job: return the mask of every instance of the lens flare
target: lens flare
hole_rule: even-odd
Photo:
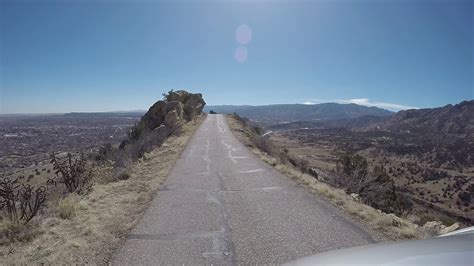
[[[245,24],[243,24],[239,26],[238,27],[236,30],[235,37],[237,42],[244,45],[249,43],[251,41],[252,37],[252,32],[251,28],[247,25]]]
[[[235,60],[240,63],[244,63],[247,59],[248,53],[247,48],[243,46],[239,46],[238,48],[237,46],[234,56]]]

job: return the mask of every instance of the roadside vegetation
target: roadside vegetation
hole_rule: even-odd
[[[236,114],[227,116],[230,127],[238,139],[264,161],[271,165],[281,172],[297,182],[307,187],[314,193],[322,196],[335,205],[358,218],[371,227],[383,233],[391,239],[418,239],[443,233],[456,229],[460,225],[454,224],[449,227],[444,226],[441,222],[430,219],[426,220],[421,226],[407,219],[412,209],[413,204],[401,194],[396,192],[394,182],[387,174],[385,168],[381,165],[370,167],[365,159],[358,155],[346,153],[340,155],[336,170],[332,173],[328,174],[308,166],[308,162],[294,154],[289,153],[287,149],[279,147],[271,139],[271,134],[264,134],[264,130],[258,125]]]
[[[179,117],[174,122],[172,127],[168,124],[156,130],[140,130],[143,124],[138,124],[132,128],[126,140],[121,143],[103,145],[96,154],[71,153],[63,154],[52,153],[50,160],[52,170],[49,175],[28,177],[20,176],[14,178],[3,173],[0,177],[0,260],[2,264],[14,264],[47,263],[57,264],[88,263],[99,264],[108,263],[112,254],[120,245],[141,216],[162,182],[163,182],[191,136],[204,119],[204,115],[200,115],[196,112],[194,117],[186,122]]]

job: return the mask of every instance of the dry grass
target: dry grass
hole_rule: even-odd
[[[60,201],[57,205],[57,210],[50,210],[41,217],[36,218],[38,235],[29,239],[26,243],[18,241],[0,246],[0,260],[2,264],[38,264],[42,263],[51,264],[103,264],[108,263],[111,256],[115,249],[119,247],[141,216],[161,184],[166,178],[191,136],[203,120],[203,116],[199,121],[185,124],[179,134],[170,136],[162,146],[146,154],[146,158],[133,165],[129,171],[130,179],[113,182],[96,184],[91,192],[84,196],[72,196]],[[6,222],[0,221],[0,229]]]
[[[248,129],[245,129],[241,123],[231,116],[228,116],[229,125],[232,130],[238,139],[244,143],[250,150],[265,162],[273,166],[280,172],[284,174],[298,183],[308,188],[313,193],[324,197],[330,202],[344,210],[362,221],[370,227],[375,229],[390,238],[395,240],[402,239],[419,239],[425,237],[425,232],[417,225],[405,219],[396,216],[392,214],[387,214],[355,200],[349,195],[342,190],[333,187],[316,179],[312,176],[303,173],[299,170],[292,166],[287,164],[283,164],[277,159],[261,151],[254,145],[250,139]]]
[[[30,224],[25,224],[18,222],[14,222],[6,221],[1,223],[0,224],[0,246],[8,244],[14,242],[26,243],[32,240],[36,236],[40,233],[36,227],[34,223]]]
[[[75,202],[76,200],[71,197],[76,195],[71,194],[71,195],[65,198],[60,200],[58,206],[59,217],[63,219],[71,219],[75,216],[76,212],[76,206],[77,202]]]

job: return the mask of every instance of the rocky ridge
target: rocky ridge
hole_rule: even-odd
[[[160,100],[153,104],[149,109],[142,117],[140,121],[134,126],[128,134],[129,138],[121,142],[119,149],[122,149],[132,143],[142,143],[142,147],[153,147],[161,143],[173,132],[186,122],[196,120],[202,113],[205,103],[200,93],[190,93],[184,90],[175,91],[171,90],[167,94],[163,94],[163,100]],[[144,149],[139,149],[138,155],[142,154]]]
[[[184,122],[193,120],[202,113],[202,110],[206,104],[202,97],[202,94],[198,93],[195,94],[182,90],[171,91],[166,95],[164,100],[161,100],[152,105],[142,118],[141,123],[147,130],[153,130],[164,125],[170,129],[174,129]]]

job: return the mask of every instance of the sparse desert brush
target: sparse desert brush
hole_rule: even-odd
[[[120,166],[116,164],[115,165],[111,162],[108,162],[108,163],[94,167],[93,174],[94,178],[98,184],[107,184],[112,182],[116,182],[122,180],[126,180],[130,178],[130,169],[126,167]]]
[[[276,169],[291,177],[298,182],[307,186],[316,193],[325,197],[331,202],[357,217],[373,227],[378,229],[393,238],[398,239],[404,239],[421,238],[423,234],[417,225],[403,219],[392,214],[386,214],[370,206],[362,204],[356,201],[349,195],[340,189],[334,188],[322,182],[307,174],[302,173],[298,173],[298,171],[290,166],[278,164]],[[261,156],[264,154],[256,153]]]
[[[120,167],[115,167],[110,174],[107,180],[109,180],[112,182],[114,182],[124,180],[128,180],[131,176],[128,168]]]
[[[257,147],[261,150],[271,155],[274,155],[275,153],[275,148],[273,144],[269,138],[269,136],[256,136],[254,142],[256,146]]]
[[[4,220],[0,222],[0,245],[3,245],[18,241],[19,242],[28,242],[32,240],[36,236],[41,233],[40,231],[34,223],[25,224],[18,221],[12,221]]]
[[[95,160],[99,162],[106,162],[111,159],[115,150],[114,146],[110,143],[106,143],[100,147],[96,155],[95,156]]]
[[[76,155],[69,153],[67,154],[66,158],[59,158],[55,153],[51,153],[51,162],[54,168],[56,176],[48,180],[48,184],[56,186],[58,183],[63,184],[70,193],[76,192],[78,194],[82,194],[87,193],[91,189],[93,185],[92,174],[92,167],[88,165],[88,162],[86,158],[83,153]]]
[[[32,220],[40,211],[43,207],[46,200],[46,188],[42,186],[36,187],[28,183],[20,183],[19,181],[22,177],[13,178],[6,176],[4,171],[3,177],[0,180],[0,212],[8,217],[9,221],[14,224],[18,223],[22,224],[26,224]]]
[[[111,160],[100,165],[96,165],[93,169],[93,177],[95,181],[96,182],[100,184],[105,184],[110,182],[113,181],[111,177],[114,167],[113,162],[112,164]]]
[[[129,133],[128,134],[130,140],[135,141],[139,140],[145,132],[145,124],[140,122],[138,122],[131,128]]]
[[[162,145],[165,141],[172,133],[179,134],[180,127],[173,130],[169,128],[164,126],[160,126],[151,131],[150,130],[140,129],[142,127],[137,125],[134,129],[133,127],[128,140],[124,140],[121,144],[119,149],[113,151],[110,156],[116,167],[127,168],[144,156],[145,154]],[[135,131],[139,130],[139,133],[133,133],[135,129]]]
[[[337,166],[337,170],[331,184],[337,187],[345,190],[349,193],[355,193],[359,195],[364,203],[387,213],[394,213],[400,216],[409,214],[413,207],[413,203],[404,195],[396,192],[394,180],[388,175],[385,169],[382,165],[376,165],[370,170],[367,159],[359,155],[346,153],[340,156],[339,162]]]
[[[454,224],[455,223],[457,222],[453,219],[445,215],[443,215],[439,217],[440,222],[444,225],[446,226],[450,226]]]
[[[122,169],[122,170],[116,173],[116,178],[119,180],[126,180],[130,178],[131,177],[129,172],[125,169]]]
[[[434,221],[435,219],[432,215],[426,214],[422,215],[421,216],[417,222],[418,225],[423,226],[427,222]]]

